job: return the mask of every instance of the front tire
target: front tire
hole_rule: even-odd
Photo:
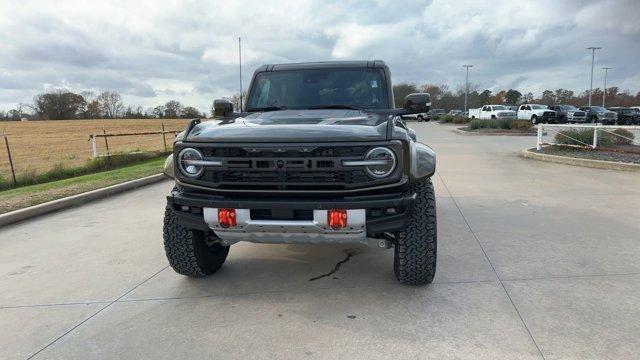
[[[430,284],[433,280],[436,270],[437,240],[436,205],[433,185],[430,179],[419,181],[411,186],[410,191],[417,194],[416,202],[412,212],[410,222],[405,231],[398,233],[394,251],[394,272],[399,282],[409,285],[423,285]]]
[[[531,118],[532,124],[538,124],[538,117],[535,115],[534,114]]]
[[[417,117],[417,121],[420,122],[424,121],[423,120],[423,116],[422,115],[418,115]]]
[[[164,219],[163,233],[165,252],[171,266],[177,273],[192,277],[203,277],[214,273],[221,268],[225,261],[229,251],[229,247],[223,246],[216,242],[212,242],[212,235],[201,231],[187,229],[180,224],[175,210],[171,204],[167,204]]]

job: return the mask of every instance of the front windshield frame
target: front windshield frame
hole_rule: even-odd
[[[377,111],[390,109],[391,100],[387,91],[387,76],[383,68],[339,67],[340,68],[297,69],[259,72],[254,75],[247,99],[246,112],[255,112],[265,108],[286,110],[315,109],[326,107],[331,108],[349,107],[366,111]],[[335,79],[327,85],[333,87],[329,90],[342,91],[359,91],[364,94],[363,99],[371,95],[372,103],[367,103],[352,101],[336,101],[335,97],[331,99],[331,93],[322,101],[315,102],[301,101],[301,95],[294,90],[287,93],[288,99],[280,99],[276,97],[273,102],[263,98],[269,95],[270,88],[273,81],[269,82],[267,87],[259,82],[263,81],[269,81],[271,76],[294,76],[299,73],[303,78],[302,82],[306,81],[304,76],[312,77],[313,73],[320,77],[321,81],[340,73],[367,73],[368,77],[363,78],[359,83],[353,82],[350,87],[335,87]],[[282,81],[284,88],[278,96],[284,97],[283,91],[287,91],[285,81]],[[307,85],[296,84],[301,89]],[[317,97],[321,97],[320,91],[326,90],[321,88]],[[354,94],[346,94],[345,99]],[[292,98],[298,96],[297,102]],[[329,75],[322,79],[322,75]],[[354,89],[355,85],[360,87]]]

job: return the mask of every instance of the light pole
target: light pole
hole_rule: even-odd
[[[465,95],[464,108],[464,112],[467,112],[467,107],[468,89],[468,80],[469,68],[474,66],[470,64],[466,64],[462,66],[462,67],[466,68],[466,72],[465,89]]]
[[[593,78],[593,72],[594,66],[595,50],[603,49],[601,48],[603,47],[588,47],[587,50],[591,50],[592,52],[591,72],[590,88],[589,93],[589,104],[587,105],[591,106],[592,102],[592,98]]]
[[[239,75],[240,95],[240,108],[240,112],[242,112],[243,102],[243,97],[242,90],[243,92],[242,85],[242,65],[241,44],[241,37],[239,37],[238,40],[239,60]]]
[[[607,87],[607,78],[608,70],[613,69],[610,67],[604,67],[601,69],[605,70],[604,85],[603,95],[603,99],[602,106],[605,107],[605,102]]]

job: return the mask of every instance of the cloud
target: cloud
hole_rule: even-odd
[[[228,96],[238,91],[237,37],[243,38],[243,82],[247,87],[254,68],[265,63],[331,60],[382,59],[389,64],[396,82],[449,84],[453,89],[464,82],[463,64],[471,62],[470,80],[482,88],[497,89],[514,87],[521,91],[540,92],[545,89],[567,88],[579,92],[587,87],[591,60],[586,46],[602,46],[596,57],[596,67],[610,66],[609,83],[636,92],[640,90],[640,71],[636,64],[640,54],[640,23],[632,20],[640,17],[640,8],[635,0],[559,0],[478,2],[470,0],[398,1],[377,0],[241,1],[112,0],[107,2],[47,1],[19,1],[0,0],[0,33],[4,52],[0,59],[0,109],[10,108],[19,102],[29,102],[36,93],[46,89],[65,88],[77,91],[119,91],[128,104],[150,107],[173,98],[206,112],[213,98]],[[594,81],[598,84],[602,76],[597,70]]]

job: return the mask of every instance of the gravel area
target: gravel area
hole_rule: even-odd
[[[636,149],[626,149],[630,146],[625,146],[625,150],[631,150],[634,152],[623,152],[619,151],[579,149],[556,146],[548,146],[539,151],[534,149],[532,151],[545,154],[571,157],[597,160],[629,163],[640,164],[640,146],[632,146]]]

